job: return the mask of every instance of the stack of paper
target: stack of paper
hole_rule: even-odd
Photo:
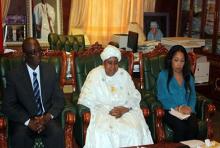
[[[190,147],[191,148],[220,148],[220,143],[219,143],[215,141],[211,141],[208,139],[206,139],[205,142],[204,142],[200,140],[193,140],[181,141],[180,143],[184,144]]]
[[[171,109],[169,112],[171,115],[175,116],[180,119],[182,120],[186,119],[191,115],[187,114],[183,114],[172,108]]]
[[[195,83],[200,83],[209,82],[209,76],[210,62],[207,61],[207,57],[206,56],[202,56],[196,55],[200,57],[198,59],[197,57],[196,65],[195,74],[194,72],[195,79]]]
[[[203,141],[199,140],[189,140],[185,141],[181,141],[180,143],[187,145],[191,148],[198,148],[202,146],[202,145],[206,145],[205,144]]]
[[[165,37],[161,39],[161,43],[165,45],[171,46],[176,45],[181,45],[186,48],[198,48],[204,46],[205,46],[205,40],[203,39],[194,38],[184,37]]]

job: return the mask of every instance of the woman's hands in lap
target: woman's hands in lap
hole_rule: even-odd
[[[176,109],[180,112],[184,114],[191,114],[192,110],[191,107],[184,105],[182,106],[178,106]]]

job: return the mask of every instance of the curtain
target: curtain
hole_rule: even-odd
[[[144,12],[155,12],[155,6],[156,0],[145,0],[144,3]]]
[[[71,3],[70,15],[69,24],[69,34],[71,34],[71,30],[74,28],[82,28],[85,18],[86,15],[88,11],[87,12],[88,8],[88,0],[72,0]]]
[[[143,26],[143,21],[144,5],[144,0],[131,0],[130,5],[131,9],[130,13],[130,17],[129,22],[135,22],[141,26],[142,28]]]
[[[93,43],[97,41],[102,44],[106,44],[110,41],[113,34],[123,33],[127,33],[128,29],[128,26],[129,22],[136,22],[142,26],[143,22],[143,10],[144,0],[73,0],[72,5],[70,17],[70,24],[69,33],[75,27],[81,27],[85,32],[88,36],[91,43]],[[76,3],[80,3],[78,6],[73,4]],[[84,2],[79,2],[82,1]]]
[[[2,13],[1,11],[2,15],[2,23],[3,21],[2,26],[4,26],[4,21],[7,15],[9,9],[10,3],[11,0],[1,0],[1,5],[2,3],[1,7],[2,5]]]

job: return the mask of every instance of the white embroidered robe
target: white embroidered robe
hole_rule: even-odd
[[[118,70],[112,77],[107,76],[103,66],[99,66],[91,71],[88,75],[86,80],[82,88],[80,96],[78,103],[86,106],[90,108],[91,114],[91,118],[89,126],[87,132],[85,148],[115,148],[128,146],[148,144],[152,144],[153,143],[150,131],[146,123],[141,109],[139,104],[141,97],[139,92],[135,87],[133,82],[129,74],[124,69],[120,68]],[[117,119],[109,114],[110,110],[117,106],[124,106],[132,109],[121,117]]]

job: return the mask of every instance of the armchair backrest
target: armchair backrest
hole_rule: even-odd
[[[6,76],[9,71],[17,66],[22,63],[23,59],[23,54],[21,53],[15,53],[11,54],[3,55],[0,57],[0,101],[2,97],[2,91],[6,86]],[[55,69],[60,83],[60,87],[63,88],[64,85],[66,72],[65,71],[66,67],[66,63],[65,52],[59,52],[61,51],[54,52],[54,51],[52,52],[44,52],[41,60],[47,63],[49,63],[55,66]]]
[[[83,57],[77,56],[75,58],[75,69],[76,71],[75,70],[76,86],[77,90],[80,91],[89,72],[94,68],[102,64],[102,61],[98,54],[93,54],[95,55],[87,56],[81,56]]]
[[[100,57],[100,54],[103,49],[103,48],[98,52],[93,53],[86,51],[85,52],[91,53],[89,54],[83,54],[81,53],[79,54],[75,52],[71,52],[72,56],[71,55],[73,63],[72,61],[71,69],[74,81],[73,79],[73,81],[75,84],[76,88],[75,88],[77,92],[81,92],[80,91],[89,72],[94,68],[102,64],[102,61]],[[128,71],[131,76],[133,72],[133,53],[131,52],[122,51],[122,58],[120,62],[119,63],[119,67],[123,68]],[[74,102],[77,100],[73,100]]]
[[[165,64],[165,59],[166,55],[168,52],[168,50],[162,46],[158,45],[153,51],[146,53],[139,52],[140,64],[140,77],[141,89],[144,89],[151,92],[155,94],[156,88],[156,80],[160,71],[163,69],[164,69]]]
[[[14,53],[10,53],[3,55],[0,56],[0,109],[1,111],[1,107],[3,96],[3,90],[6,86],[6,78],[7,72],[14,68],[18,65],[21,64],[22,60],[21,61],[22,57],[22,53],[20,52],[16,52]]]
[[[60,88],[63,88],[64,85],[66,80],[66,68],[67,66],[66,55],[64,51],[46,51],[48,52],[44,52],[41,58],[41,61],[48,63],[53,65],[57,74],[57,79],[59,80]]]
[[[48,36],[48,41],[50,46],[50,50],[64,50],[69,52],[73,50],[76,51],[84,50],[85,48],[85,42],[84,35],[59,35],[55,33],[50,33]]]
[[[159,44],[153,51],[146,53],[139,52],[140,64],[140,75],[141,89],[146,89],[144,90],[150,91],[154,94],[155,94],[156,88],[156,82],[158,75],[160,72],[160,71],[164,69],[165,65],[165,59],[168,52],[168,50],[163,46]],[[189,52],[188,54],[190,62],[191,70],[193,74],[194,74],[196,66],[196,54],[193,52]]]

